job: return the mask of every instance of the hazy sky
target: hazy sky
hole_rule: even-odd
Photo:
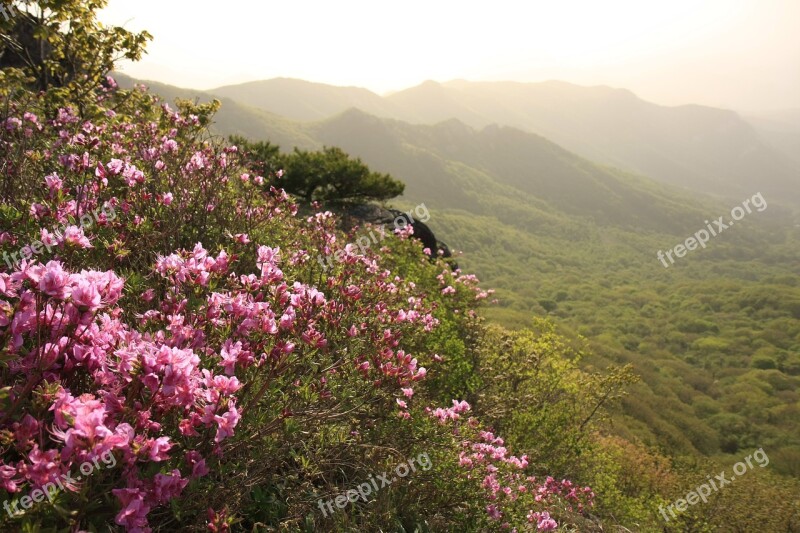
[[[198,89],[274,77],[291,77],[332,84],[362,86],[379,93],[406,88],[430,79],[445,81],[453,79],[540,81],[554,78],[586,85],[603,84],[629,88],[644,98],[662,104],[699,103],[748,110],[800,108],[800,0],[500,0],[475,2],[471,0],[324,0],[227,0],[111,0],[100,20],[135,30],[146,29],[155,37],[141,63],[124,65],[123,71],[133,76]]]

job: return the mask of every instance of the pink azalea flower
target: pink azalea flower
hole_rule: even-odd
[[[72,289],[71,294],[73,303],[75,303],[78,307],[87,309],[90,311],[94,311],[101,306],[101,296],[95,283],[85,279],[81,279]]]
[[[240,415],[233,403],[231,403],[227,412],[220,416],[213,416],[218,425],[217,433],[216,433],[214,441],[217,443],[234,434],[234,428],[239,421]]]
[[[70,278],[69,274],[64,270],[59,262],[55,261],[51,261],[46,264],[45,270],[39,282],[39,289],[47,295],[63,300],[67,298],[70,292],[67,284]]]
[[[169,459],[168,451],[172,448],[172,444],[169,441],[169,437],[160,437],[156,439],[149,439],[146,443],[146,448],[148,451],[148,458],[150,461],[157,462],[164,461]]]
[[[209,471],[205,461],[199,452],[193,450],[186,453],[186,461],[188,465],[192,467],[191,479],[195,479],[207,475]]]
[[[499,520],[502,516],[502,514],[496,505],[490,505],[486,507],[486,510],[490,518],[494,520]]]
[[[10,493],[14,493],[20,491],[18,483],[22,483],[23,481],[18,475],[17,468],[9,465],[3,464],[0,461],[0,488],[1,488]]]
[[[63,181],[56,172],[45,177],[45,182],[51,194],[54,194],[58,191],[62,190],[63,186]]]
[[[153,480],[153,494],[157,502],[161,504],[167,503],[172,499],[178,497],[189,482],[189,479],[181,478],[179,469],[175,469],[168,474],[156,474]]]
[[[115,518],[116,523],[130,529],[146,528],[148,523],[146,517],[150,510],[150,505],[145,502],[146,493],[142,489],[127,488],[125,489],[113,489],[112,493],[117,497],[121,504],[122,508]]]
[[[239,355],[242,351],[242,344],[240,340],[233,344],[230,339],[227,339],[223,345],[220,353],[222,360],[220,364],[224,369],[226,374],[230,376],[234,375],[234,367],[237,362]]]
[[[89,239],[85,236],[82,228],[72,225],[64,228],[64,237],[63,242],[64,242],[78,246],[82,248],[91,248],[93,247]]]

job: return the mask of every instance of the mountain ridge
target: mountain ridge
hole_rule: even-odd
[[[735,199],[755,192],[764,185],[766,194],[794,205],[800,205],[799,164],[761,138],[755,128],[735,111],[694,104],[667,106],[647,102],[628,90],[602,85],[587,87],[556,80],[536,83],[512,82],[474,82],[459,80],[442,83],[431,81],[382,97],[365,89],[345,88],[290,79],[293,89],[289,95],[285,89],[279,99],[267,93],[249,93],[240,86],[228,86],[220,94],[230,96],[235,93],[237,100],[291,119],[312,122],[327,119],[352,107],[356,107],[377,116],[421,124],[433,124],[455,117],[475,129],[498,123],[541,135],[588,159],[636,173],[676,186],[728,199]],[[306,101],[325,102],[313,109],[307,106],[297,109],[299,94]],[[247,89],[274,85],[274,81],[248,83]],[[368,94],[367,98],[357,101],[356,94]]]

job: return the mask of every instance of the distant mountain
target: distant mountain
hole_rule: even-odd
[[[622,226],[647,230],[671,228],[689,231],[685,223],[692,207],[700,205],[687,196],[662,187],[643,177],[630,175],[615,169],[601,167],[570,152],[540,136],[509,127],[490,126],[478,131],[456,120],[451,120],[435,125],[414,125],[399,121],[374,117],[359,110],[352,109],[340,115],[308,127],[309,135],[327,145],[339,146],[381,171],[392,173],[407,184],[405,197],[412,201],[425,200],[443,208],[475,210],[494,217],[493,209],[486,210],[479,207],[489,197],[499,193],[518,203],[523,197],[527,204],[543,211],[552,211],[593,220],[597,224]],[[694,211],[695,220],[701,218],[700,211]]]
[[[266,110],[290,119],[300,121],[317,121],[336,115],[347,109],[354,107],[375,115],[386,116],[394,114],[393,106],[378,95],[363,88],[351,87],[340,87],[287,78],[277,78],[272,80],[257,81],[217,88],[208,92],[224,97],[230,98],[246,105]]]
[[[316,148],[318,143],[306,135],[300,127],[290,120],[272,113],[234,101],[228,98],[202,91],[176,87],[158,82],[134,79],[122,73],[114,72],[114,77],[120,86],[128,89],[137,84],[143,84],[171,104],[176,98],[196,100],[202,103],[208,102],[216,98],[221,101],[222,107],[215,117],[215,131],[223,135],[240,135],[254,139],[269,139],[273,142],[285,147]]]
[[[524,198],[527,211],[534,210],[543,221],[552,213],[591,220],[596,224],[677,234],[688,231],[710,214],[700,208],[707,202],[694,200],[685,192],[661,186],[647,178],[611,167],[600,166],[577,155],[541,136],[508,126],[487,125],[476,129],[458,119],[449,119],[434,125],[418,124],[378,117],[354,108],[317,122],[295,122],[275,113],[253,108],[215,94],[180,88],[154,82],[143,82],[168,101],[185,98],[207,101],[215,97],[221,98],[224,104],[215,119],[214,130],[222,135],[240,134],[253,139],[270,140],[288,151],[296,146],[309,149],[337,146],[362,159],[376,170],[390,173],[407,183],[405,198],[409,201],[427,201],[444,208],[481,212],[494,216],[484,199],[500,195],[517,204]],[[435,101],[437,97],[446,98],[430,109],[420,108],[421,112],[432,113],[438,109],[442,116],[460,112],[452,101],[450,110],[442,110],[450,88],[430,81],[407,92],[390,96],[396,110],[423,93],[422,101]],[[381,97],[360,89],[338,88],[293,80],[273,80],[256,85],[308,91],[319,90],[348,100],[366,92],[371,103],[379,102]],[[624,101],[632,98],[643,106],[650,106],[626,92],[608,89],[609,93]],[[119,85],[129,87],[138,81],[118,74]],[[526,92],[527,84],[508,84]],[[323,107],[334,108],[332,96]],[[579,94],[584,89],[564,84]],[[318,108],[311,100],[306,109]]]
[[[800,108],[790,110],[747,114],[743,117],[752,125],[767,144],[778,150],[795,161],[800,169]]]
[[[430,81],[383,98],[365,89],[336,87],[294,80],[277,79],[220,88],[212,92],[287,118],[304,121],[324,120],[353,107],[374,115],[421,124],[433,124],[455,118],[472,127],[480,128],[494,124],[510,126],[541,135],[589,159],[651,177],[665,183],[696,191],[736,200],[759,191],[776,200],[800,206],[800,184],[796,161],[782,152],[783,144],[777,147],[761,138],[754,128],[733,111],[693,105],[666,107],[644,101],[629,91],[607,87],[584,87],[557,81],[538,83],[452,81],[444,84]]]

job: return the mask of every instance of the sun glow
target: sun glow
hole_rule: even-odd
[[[444,81],[457,78],[479,80],[513,79],[528,81],[558,78],[579,83],[624,86],[667,103],[718,101],[747,106],[745,95],[759,92],[748,86],[741,68],[750,56],[766,62],[761,73],[795,83],[780,96],[788,96],[800,83],[800,69],[789,69],[800,61],[800,46],[786,47],[800,14],[800,3],[775,0],[679,0],[667,3],[642,2],[638,0],[537,2],[502,0],[493,4],[445,0],[433,3],[417,0],[395,3],[346,0],[339,2],[270,2],[242,0],[221,4],[176,0],[127,2],[112,0],[100,18],[107,22],[150,31],[156,37],[142,63],[125,67],[130,75],[206,90],[220,85],[276,77],[293,77],[339,85],[360,85],[380,93],[405,88],[429,79]],[[731,95],[720,93],[724,81]]]

